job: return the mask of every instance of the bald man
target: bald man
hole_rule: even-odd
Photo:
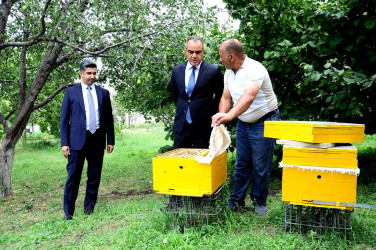
[[[277,101],[268,72],[262,64],[250,58],[245,55],[242,44],[236,39],[231,39],[222,43],[219,50],[220,62],[227,68],[224,77],[224,91],[219,106],[219,112],[212,117],[212,126],[226,123],[237,117],[239,118],[237,126],[236,139],[236,158],[234,180],[234,189],[229,199],[228,206],[231,210],[243,210],[245,206],[246,191],[252,180],[251,199],[255,209],[255,214],[267,214],[266,203],[275,142],[274,139],[264,137],[264,121],[269,120],[279,120],[279,113],[277,105]]]

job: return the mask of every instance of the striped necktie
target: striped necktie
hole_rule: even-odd
[[[96,130],[96,118],[95,107],[93,97],[91,93],[91,86],[87,87],[87,95],[89,110],[89,130],[93,135]]]

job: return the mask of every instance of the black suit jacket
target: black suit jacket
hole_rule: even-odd
[[[176,106],[176,114],[174,124],[174,133],[177,134],[181,133],[183,128],[186,117],[186,113],[189,105],[192,121],[191,127],[193,132],[197,134],[210,135],[211,127],[211,116],[215,114],[218,110],[219,102],[223,92],[223,75],[219,67],[203,60],[201,64],[198,77],[194,88],[190,98],[187,95],[185,85],[185,69],[187,65],[187,62],[174,67],[172,71],[171,86],[174,99]]]
[[[85,108],[81,84],[76,84],[78,85],[66,89],[62,104],[60,122],[60,126],[61,146],[70,146],[71,150],[81,150],[86,140],[86,121]],[[107,136],[107,145],[115,145],[114,128],[112,110],[109,91],[100,87],[95,85],[96,92],[98,100],[98,107],[100,123],[100,127],[97,131],[99,140],[98,143],[100,147],[106,148],[106,134]]]

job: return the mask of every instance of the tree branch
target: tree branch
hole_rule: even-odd
[[[69,83],[71,84],[67,84],[63,86],[62,86],[54,92],[48,97],[45,100],[38,104],[34,105],[32,109],[33,111],[38,109],[44,106],[53,100],[53,98],[57,95],[62,91],[67,88],[70,87],[77,85],[77,83]]]
[[[5,31],[8,20],[9,14],[10,16],[10,11],[12,7],[18,0],[3,0],[1,1],[0,10],[0,44],[3,43]],[[0,51],[2,49],[0,45]]]
[[[2,113],[0,111],[0,124],[4,127],[5,133],[6,131],[6,134],[9,129],[8,125],[6,121],[6,119]]]
[[[41,20],[41,25],[42,27],[40,32],[31,40],[30,41],[16,42],[2,43],[3,41],[2,36],[5,31],[5,25],[2,31],[2,23],[0,26],[0,50],[5,48],[8,47],[13,47],[30,46],[39,42],[41,37],[45,34],[46,29],[45,20],[47,10],[51,2],[51,0],[47,0],[42,13]],[[8,1],[13,4],[19,0],[15,0],[13,1]],[[6,17],[7,19],[10,13],[6,13]],[[2,19],[1,22],[3,22]]]
[[[43,36],[46,30],[45,22],[45,18],[47,10],[51,2],[51,0],[47,0],[45,5],[44,8],[43,13],[42,11],[41,22],[42,28],[39,34],[36,35],[33,40],[39,40],[40,37]]]
[[[8,120],[16,111],[16,109],[15,109],[10,112],[9,113],[5,118],[5,120]]]
[[[22,50],[20,56],[20,76],[19,89],[20,87],[19,94],[19,101],[18,105],[21,106],[24,104],[26,95],[26,63],[27,47],[23,45]],[[26,41],[28,40],[29,36],[29,25],[27,25],[27,26],[24,30],[23,40]]]
[[[94,48],[93,50],[97,52],[94,52],[87,50],[81,48],[76,45],[71,44],[63,40],[56,37],[52,39],[47,39],[47,41],[59,43],[72,48],[85,54],[95,56],[99,56],[108,50],[112,48],[120,46],[129,43],[134,40],[145,37],[151,36],[155,34],[161,33],[164,29],[164,28],[177,23],[186,21],[188,19],[181,19],[183,20],[179,20],[173,21],[162,26],[158,31],[154,31],[149,33],[140,35],[124,41],[110,45],[102,49],[103,48]]]

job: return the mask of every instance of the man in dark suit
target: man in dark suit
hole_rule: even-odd
[[[94,61],[85,60],[80,63],[80,69],[81,83],[66,90],[62,104],[60,123],[61,144],[64,157],[68,159],[67,170],[68,175],[64,192],[64,220],[71,220],[75,210],[75,202],[77,198],[85,157],[88,164],[87,174],[86,193],[84,204],[84,213],[89,215],[93,213],[97,199],[103,161],[104,151],[106,148],[106,134],[107,136],[107,153],[112,153],[115,143],[112,110],[109,91],[95,85],[96,78],[97,66]]]
[[[172,72],[171,87],[176,107],[176,113],[174,123],[174,149],[179,148],[208,148],[211,131],[211,118],[218,110],[219,102],[222,95],[224,85],[223,80],[223,75],[219,67],[211,64],[203,60],[204,50],[204,45],[202,39],[195,37],[190,37],[187,41],[185,51],[186,56],[188,61],[174,67]],[[181,206],[181,196],[170,196],[170,201],[165,208],[172,209]]]
[[[223,75],[219,67],[211,64],[203,60],[204,50],[204,45],[202,40],[197,37],[191,37],[187,40],[185,52],[188,61],[174,67],[172,72],[171,85],[173,95],[176,105],[176,114],[174,124],[174,148],[208,148],[211,131],[211,116],[215,114],[218,110],[219,102],[222,95],[224,83],[223,82]]]

